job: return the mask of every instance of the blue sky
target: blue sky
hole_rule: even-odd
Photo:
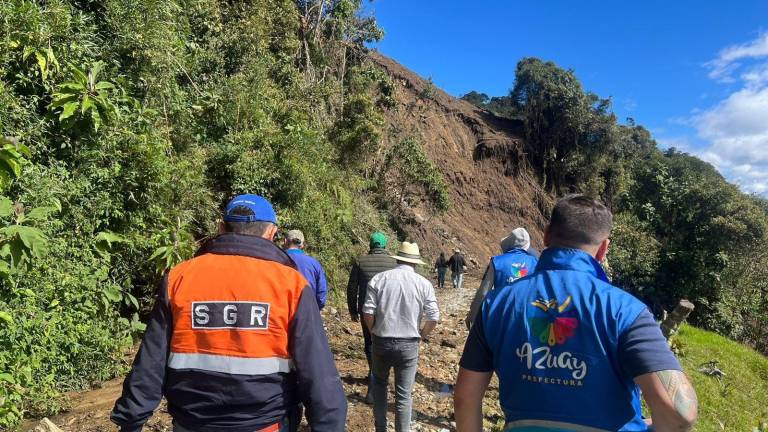
[[[604,97],[612,96],[615,111],[621,120],[630,117],[650,129],[662,148],[673,146],[701,157],[714,165],[730,180],[740,185],[744,191],[768,194],[768,0],[740,0],[736,2],[709,0],[662,1],[654,0],[633,1],[552,0],[538,1],[487,0],[459,1],[376,0],[365,7],[377,17],[386,37],[374,47],[425,77],[431,77],[438,86],[457,97],[473,89],[493,96],[507,94],[513,84],[515,65],[522,57],[535,56],[574,70],[586,88]]]

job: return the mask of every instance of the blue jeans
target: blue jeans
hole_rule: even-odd
[[[447,267],[439,267],[437,268],[438,280],[438,287],[440,288],[444,288],[445,284],[445,279],[447,271]]]
[[[378,338],[374,336],[373,343],[373,387],[375,428],[376,432],[387,432],[387,389],[390,369],[394,368],[396,397],[395,426],[395,432],[409,432],[412,413],[412,391],[417,371],[419,350],[419,339]]]
[[[452,272],[452,277],[453,287],[459,289],[461,289],[463,282],[464,274],[462,273],[454,272],[453,274]]]

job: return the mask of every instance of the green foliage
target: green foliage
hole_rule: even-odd
[[[418,96],[425,100],[433,100],[437,94],[437,90],[432,79],[432,77],[428,77],[424,84],[424,87],[419,91]]]
[[[21,175],[21,169],[26,157],[30,155],[29,149],[22,144],[12,142],[10,139],[0,136],[0,169],[0,191],[4,191],[9,186],[13,180]]]
[[[15,222],[0,228],[0,277],[7,278],[18,271],[26,269],[34,260],[44,256],[48,246],[48,239],[41,229],[31,225],[44,223],[51,214],[61,210],[61,204],[56,200],[53,206],[38,207],[26,214],[23,204],[18,203],[13,205],[8,197],[0,196],[0,218],[13,218]]]
[[[479,107],[484,107],[488,103],[490,99],[488,95],[484,93],[480,93],[474,90],[462,96],[461,99],[471,103]]]
[[[561,69],[551,62],[544,62],[535,58],[525,58],[517,64],[515,85],[507,100],[497,100],[495,109],[510,118],[519,116],[523,119],[529,151],[529,162],[540,171],[544,186],[559,194],[579,191],[602,197],[611,208],[617,194],[626,188],[627,173],[636,160],[644,158],[655,150],[655,143],[645,129],[631,121],[627,126],[617,124],[615,115],[611,111],[611,101],[585,91],[572,71]]]
[[[304,229],[313,252],[324,262],[333,286],[341,286],[346,266],[367,229],[384,225],[377,211],[358,195],[365,189],[359,163],[378,150],[383,109],[395,107],[392,82],[383,72],[364,61],[365,44],[383,35],[373,18],[359,15],[360,0],[298,2],[290,0],[241,2],[107,1],[102,2],[9,0],[0,4],[0,203],[0,429],[16,424],[24,413],[48,415],[62,408],[59,393],[112,377],[126,368],[121,354],[144,327],[141,320],[152,306],[153,292],[164,271],[192,255],[200,243],[216,232],[220,206],[235,193],[261,193],[272,200],[285,227]]]
[[[726,307],[739,277],[744,268],[745,261],[735,262],[733,258],[746,254],[753,259],[768,234],[768,219],[765,212],[734,186],[727,184],[713,168],[690,156],[672,151],[654,158],[635,170],[634,184],[621,206],[644,224],[640,232],[658,241],[658,262],[653,279],[653,290],[644,293],[641,297],[660,306],[670,307],[683,297],[694,301],[697,307],[692,317],[694,322],[727,334],[734,334],[726,317],[741,317],[733,307]]]
[[[90,123],[97,132],[102,123],[113,121],[117,119],[118,111],[111,99],[111,94],[116,91],[116,85],[110,82],[97,80],[104,66],[104,62],[95,62],[87,74],[75,65],[70,66],[74,80],[59,84],[57,91],[53,95],[53,99],[49,109],[58,112],[58,119],[64,123],[64,129],[70,129],[77,124]]]
[[[379,186],[383,193],[384,198],[388,203],[395,214],[405,219],[405,210],[418,204],[415,200],[423,194],[426,198],[429,208],[439,213],[447,210],[451,203],[447,185],[441,173],[426,155],[421,144],[413,138],[407,138],[398,143],[389,150],[379,174]]]
[[[486,94],[475,91],[471,91],[460,98],[480,107],[487,110],[499,117],[510,119],[518,119],[520,116],[518,109],[512,97],[510,96],[498,96],[490,97]]]
[[[634,215],[627,213],[621,213],[614,218],[614,229],[611,236],[610,267],[612,271],[612,279],[615,284],[631,292],[641,298],[655,298],[657,294],[655,293],[658,267],[659,267],[661,245],[651,231],[648,225],[642,222]]]
[[[385,121],[378,107],[392,108],[395,104],[391,80],[381,69],[369,63],[365,63],[350,69],[346,78],[348,85],[348,94],[344,104],[342,114],[331,129],[331,139],[336,143],[341,161],[346,164],[350,164],[356,167],[362,167],[379,146],[381,139],[381,130]],[[381,95],[378,101],[374,100],[375,95]]]

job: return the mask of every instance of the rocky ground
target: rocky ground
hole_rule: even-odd
[[[464,321],[469,304],[479,281],[468,277],[462,290],[447,289],[438,291],[438,299],[442,315],[441,321],[428,341],[423,343],[415,387],[413,392],[414,404],[413,431],[455,431],[451,392],[458,369],[458,363],[467,333]],[[331,346],[349,400],[348,431],[373,431],[372,407],[364,402],[367,368],[362,348],[362,333],[359,324],[351,322],[345,310],[328,307],[323,313]],[[109,421],[109,412],[121,389],[122,377],[105,383],[93,390],[69,395],[71,410],[51,419],[62,431],[100,432],[117,430]],[[485,403],[486,425],[490,430],[503,422],[496,400],[496,388],[493,384]],[[171,421],[163,405],[143,430],[155,432],[171,432]],[[23,430],[34,430],[40,422],[31,420],[24,425]],[[390,392],[390,428],[392,428],[394,394]]]

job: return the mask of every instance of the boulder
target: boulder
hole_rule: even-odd
[[[62,430],[47,418],[43,418],[37,426],[32,430],[35,432],[63,432]]]

